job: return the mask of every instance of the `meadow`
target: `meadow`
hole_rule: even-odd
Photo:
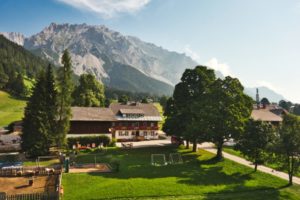
[[[26,101],[17,99],[13,97],[7,93],[3,91],[0,91],[0,127],[3,127],[8,125],[12,122],[14,121],[21,120],[23,116],[24,112],[24,108],[26,104]]]
[[[245,200],[249,199],[300,199],[300,186],[287,187],[287,181],[278,178],[261,172],[253,172],[253,169],[249,168],[225,159],[219,163],[214,159],[214,155],[208,152],[201,150],[196,153],[191,152],[191,150],[179,149],[170,146],[168,147],[145,148],[135,149],[110,149],[105,153],[100,153],[97,157],[97,162],[108,162],[117,160],[120,164],[120,168],[119,172],[109,173],[90,173],[64,174],[62,183],[64,188],[64,200],[79,199],[184,199],[241,199]],[[168,154],[178,152],[183,156],[183,164],[160,166],[151,166],[151,154],[166,154],[168,160]],[[86,152],[86,156],[81,156],[75,161],[81,163],[94,162],[94,155],[90,155]]]

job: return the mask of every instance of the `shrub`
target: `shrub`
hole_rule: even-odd
[[[117,140],[114,138],[112,138],[111,142],[109,144],[110,147],[115,147],[116,145]]]
[[[77,144],[78,143],[82,145],[87,146],[89,144],[95,143],[96,146],[99,146],[100,144],[104,146],[108,146],[110,143],[110,138],[108,136],[102,135],[100,136],[92,136],[80,137],[76,137],[68,138],[67,141],[69,148],[72,148],[72,146]]]

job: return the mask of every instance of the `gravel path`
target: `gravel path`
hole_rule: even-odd
[[[278,177],[289,181],[288,174],[283,172],[277,171],[271,168],[265,166],[259,165],[257,169],[258,170]],[[224,158],[231,160],[238,163],[249,167],[254,168],[254,166],[251,162],[237,156],[224,152],[223,153]],[[202,148],[207,151],[216,154],[217,152],[218,151],[214,148],[212,143],[204,143],[198,146],[200,147],[197,148]],[[300,184],[300,178],[296,177],[293,177],[293,183]]]

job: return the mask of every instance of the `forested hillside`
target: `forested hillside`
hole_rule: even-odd
[[[7,91],[15,96],[24,97],[28,94],[28,90],[24,82],[24,77],[27,77],[27,79],[34,79],[38,73],[48,65],[49,63],[36,56],[22,47],[6,39],[4,36],[0,35],[0,89]]]

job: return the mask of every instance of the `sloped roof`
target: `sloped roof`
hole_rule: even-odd
[[[271,112],[270,110],[266,109],[254,109],[251,114],[251,116],[254,120],[258,120],[270,122],[280,122],[282,121],[282,117],[279,116]]]
[[[123,114],[144,114],[144,111],[141,109],[120,109],[120,112]]]
[[[118,114],[121,109],[122,111],[124,110],[127,112],[142,112],[144,115],[145,116],[160,117],[160,114],[157,109],[153,104],[149,103],[150,104],[142,103],[127,104],[115,103],[111,103],[109,107],[115,115],[119,115]]]
[[[72,116],[71,121],[115,121],[116,119],[114,115],[114,114],[110,108],[91,107],[72,107]]]

